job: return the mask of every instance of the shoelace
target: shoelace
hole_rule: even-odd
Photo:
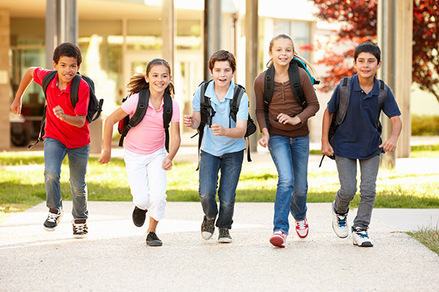
[[[341,227],[345,227],[346,225],[346,216],[337,216],[338,221],[338,225]]]
[[[74,224],[75,230],[76,232],[80,233],[84,232],[86,225],[85,223],[76,224],[76,223]]]
[[[301,220],[303,221],[297,221],[297,225],[299,228],[300,229],[306,229],[306,227],[305,220]]]
[[[59,216],[59,214],[51,213],[49,213],[47,220],[47,221],[52,222],[56,222],[56,221]]]

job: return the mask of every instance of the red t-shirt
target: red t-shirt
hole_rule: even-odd
[[[58,79],[58,75],[56,75],[47,87],[46,95],[47,99],[45,135],[43,138],[47,137],[58,140],[62,143],[69,149],[83,147],[90,143],[90,135],[88,121],[86,121],[83,127],[79,128],[62,121],[55,116],[53,110],[58,105],[64,110],[65,114],[73,116],[86,116],[87,114],[89,101],[89,87],[87,83],[81,79],[78,92],[78,101],[74,109],[72,105],[70,97],[71,85],[71,81],[64,90],[60,90],[57,86]],[[43,78],[51,71],[41,68],[36,68],[33,75],[33,80],[41,86]]]

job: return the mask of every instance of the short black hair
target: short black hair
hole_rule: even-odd
[[[356,61],[360,53],[361,53],[365,52],[370,53],[376,57],[378,63],[380,63],[381,59],[381,51],[379,47],[375,44],[371,42],[364,42],[360,44],[355,48],[354,56],[354,60]]]
[[[69,42],[65,42],[57,46],[54,51],[53,56],[53,60],[57,65],[61,56],[70,57],[76,58],[77,62],[77,66],[80,66],[82,59],[81,51],[80,51],[79,47],[74,44]]]

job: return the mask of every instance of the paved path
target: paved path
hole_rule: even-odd
[[[42,227],[47,210],[43,203],[16,215],[0,225],[0,291],[132,291],[136,290],[165,291],[265,291],[274,289],[278,291],[436,291],[439,284],[439,257],[434,253],[407,235],[377,219],[373,220],[370,227],[370,235],[376,245],[372,248],[360,248],[352,245],[352,238],[340,239],[333,233],[330,223],[331,217],[330,204],[324,203],[309,204],[308,217],[311,229],[308,237],[302,240],[291,232],[285,249],[273,248],[268,241],[272,227],[273,205],[269,203],[237,203],[232,231],[233,243],[228,245],[218,244],[215,238],[204,242],[199,231],[202,215],[200,203],[168,203],[165,218],[159,225],[158,234],[165,244],[161,247],[148,247],[145,243],[146,227],[138,228],[131,223],[132,202],[90,202],[89,236],[85,239],[72,239],[71,221],[71,201],[65,201],[64,206],[66,212],[56,232],[45,232]],[[439,218],[438,212],[431,215]]]

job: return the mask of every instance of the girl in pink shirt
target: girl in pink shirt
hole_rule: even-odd
[[[156,228],[158,223],[164,216],[166,201],[166,171],[172,169],[172,161],[179,149],[181,140],[179,122],[180,118],[179,107],[176,101],[172,99],[173,111],[170,128],[170,137],[169,154],[165,149],[165,133],[163,123],[163,116],[164,94],[174,93],[174,88],[171,82],[171,69],[167,61],[163,59],[155,59],[148,63],[146,70],[146,75],[134,75],[127,86],[131,95],[126,102],[106,119],[104,127],[103,150],[99,161],[102,165],[111,161],[111,142],[114,124],[124,119],[128,114],[131,118],[136,111],[140,90],[147,88],[150,94],[148,108],[142,121],[129,131],[124,141],[124,156],[129,184],[135,207],[132,215],[134,224],[138,227],[143,226],[148,209],[150,217],[146,240],[148,246],[161,246],[162,242],[156,234]]]

